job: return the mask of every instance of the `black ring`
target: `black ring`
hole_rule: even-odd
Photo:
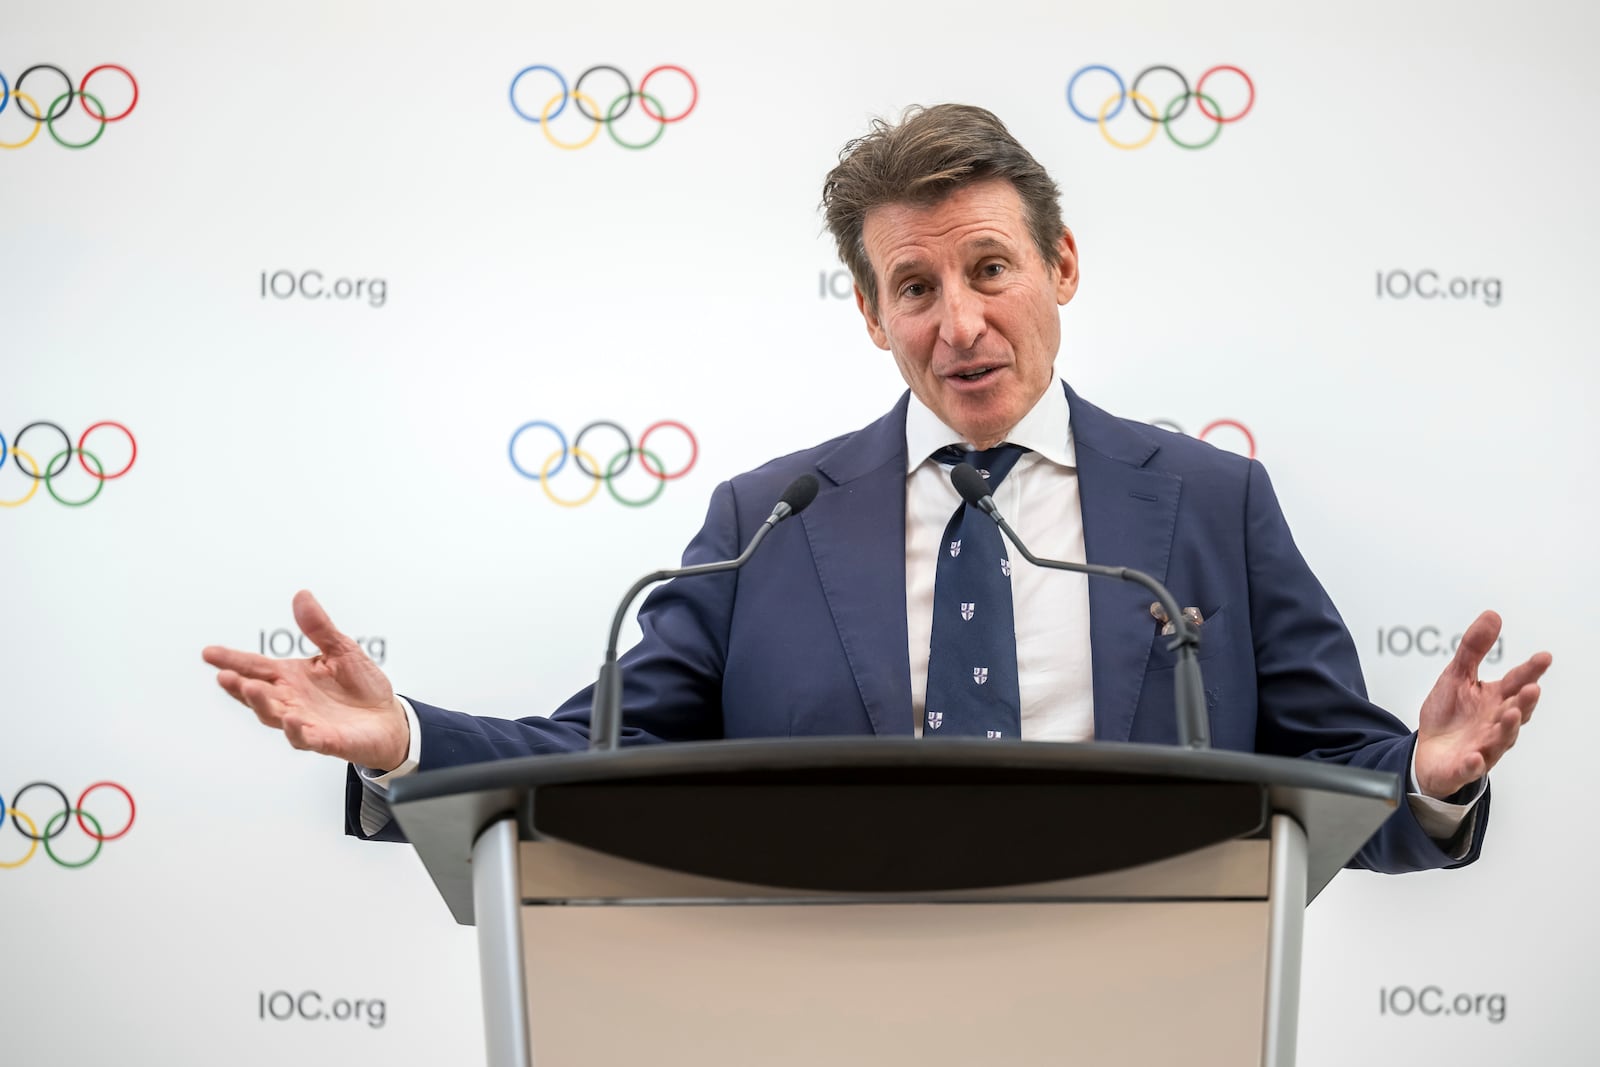
[[[61,789],[52,783],[41,781],[35,781],[23,786],[13,797],[9,806],[16,810],[21,811],[20,803],[23,794],[28,790],[37,786],[53,790],[61,799],[68,816],[63,820],[61,829],[54,834],[40,835],[31,834],[22,827],[21,820],[13,818],[13,822],[19,833],[30,840],[39,841],[51,839],[60,835],[71,820],[72,809],[67,797]],[[56,817],[52,815],[51,820],[44,821],[44,826],[48,831],[49,822]]]
[[[49,460],[44,474],[22,472],[37,482],[57,477],[64,472],[71,459],[74,449],[71,438],[59,425],[46,421],[37,421],[27,425],[13,437],[11,446],[14,453],[25,433],[36,427],[50,427],[61,435],[65,445],[66,453],[63,457],[63,464],[60,470],[49,470]],[[19,461],[18,468],[22,469]]]
[[[50,64],[37,64],[26,69],[18,78],[12,89],[13,97],[21,91],[23,82],[28,75],[41,69],[54,71],[63,78],[67,86],[65,106],[60,114],[51,114],[47,117],[28,113],[20,100],[17,100],[18,107],[26,117],[36,122],[51,122],[63,116],[70,108],[75,92],[71,78],[60,68]]]
[[[1186,111],[1192,94],[1186,78],[1176,68],[1166,65],[1153,65],[1145,69],[1135,78],[1130,87],[1130,97],[1137,112],[1148,121],[1165,123],[1178,117]],[[1177,77],[1184,88],[1183,105],[1165,118],[1145,113],[1131,94],[1137,91],[1141,81],[1148,74],[1157,71],[1167,71]]]
[[[580,430],[574,439],[572,447],[574,460],[581,471],[587,475],[598,480],[608,476],[598,471],[590,471],[585,467],[582,459],[576,454],[584,437],[591,429],[599,427],[611,428],[618,432],[624,439],[627,458],[620,467],[613,471],[607,471],[610,476],[622,473],[631,464],[633,456],[633,443],[627,431],[617,423],[604,420],[598,420],[588,424]]]
[[[627,75],[617,67],[609,65],[596,65],[589,68],[579,75],[573,86],[574,101],[580,113],[592,122],[609,122],[627,113],[633,102],[633,88]],[[585,78],[597,71],[608,71],[616,73],[623,81],[627,89],[627,102],[620,112],[603,117],[589,114],[576,96]]]
[[[1185,434],[1183,428],[1174,421],[1167,419],[1153,419],[1149,421],[1149,425],[1158,428],[1166,429],[1179,434]]]

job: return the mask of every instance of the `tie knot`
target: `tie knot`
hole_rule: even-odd
[[[1003,443],[993,448],[980,451],[957,445],[948,446],[935,453],[933,458],[942,465],[953,467],[963,462],[969,463],[979,471],[987,481],[991,492],[995,489],[1023,455],[1031,450],[1022,446],[1008,443]]]

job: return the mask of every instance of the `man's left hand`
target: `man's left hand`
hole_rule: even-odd
[[[1537,682],[1553,662],[1550,653],[1540,651],[1496,681],[1478,681],[1478,668],[1500,634],[1502,621],[1494,611],[1484,611],[1466,630],[1453,657],[1421,707],[1415,763],[1416,783],[1424,795],[1444,800],[1465,786],[1483,777],[1516,741],[1520,728],[1528,722],[1541,694]]]

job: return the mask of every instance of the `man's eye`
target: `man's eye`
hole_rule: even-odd
[[[992,278],[997,277],[1004,273],[1005,267],[1003,264],[997,262],[985,264],[980,268],[980,273],[987,278]]]
[[[901,291],[902,297],[911,298],[916,298],[926,294],[927,288],[923,283],[910,283],[903,287]]]

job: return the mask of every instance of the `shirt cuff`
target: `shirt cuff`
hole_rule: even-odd
[[[1454,838],[1473,810],[1477,802],[1486,793],[1487,781],[1486,777],[1468,785],[1445,801],[1421,794],[1416,777],[1416,747],[1414,743],[1407,784],[1408,790],[1407,801],[1420,826],[1429,837],[1442,841]]]
[[[389,771],[380,773],[370,768],[357,766],[357,771],[365,786],[385,794],[388,786],[393,780],[415,773],[420,763],[421,734],[419,720],[413,707],[404,696],[396,696],[406,715],[409,736],[407,756],[401,764]]]

